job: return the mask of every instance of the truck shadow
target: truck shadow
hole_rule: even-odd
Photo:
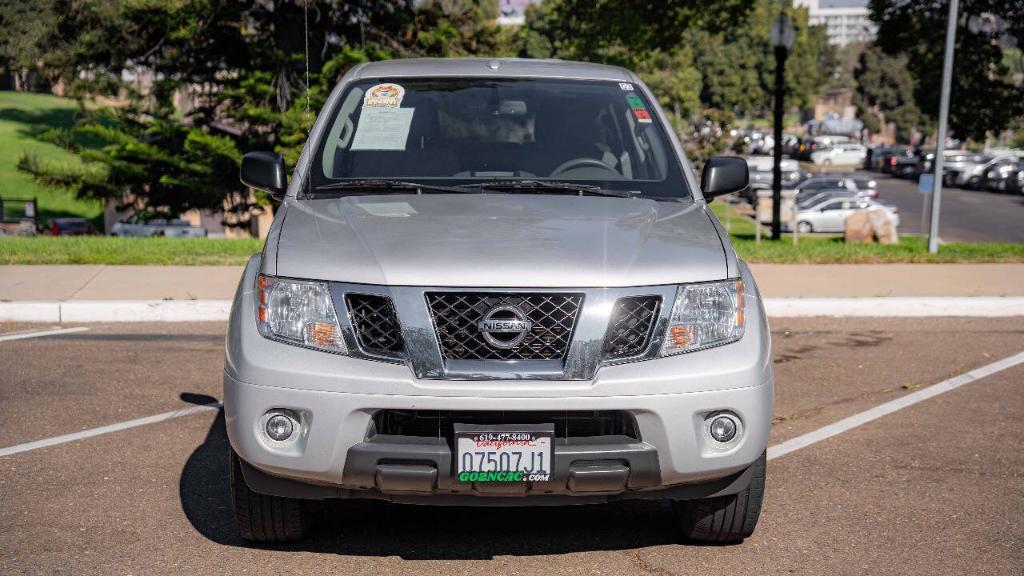
[[[305,551],[361,556],[395,556],[410,560],[484,560],[499,556],[532,556],[598,550],[626,550],[678,542],[669,504],[661,501],[637,501],[588,506],[483,508],[414,506],[372,501],[328,501],[317,503],[315,528],[307,539],[299,543],[264,547],[285,551]],[[228,546],[252,547],[239,537],[235,527],[228,486],[228,442],[222,409],[208,431],[205,441],[191,454],[181,473],[179,491],[182,509],[193,527],[208,540]]]

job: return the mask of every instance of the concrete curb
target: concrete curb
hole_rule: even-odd
[[[777,318],[822,316],[837,317],[925,317],[958,316],[989,317],[1024,316],[1024,297],[876,297],[872,298],[769,298],[764,301],[768,316]],[[67,323],[106,322],[159,322],[226,321],[230,312],[231,300],[73,300],[69,301],[28,301],[0,302],[0,321]]]
[[[766,314],[771,317],[803,317],[818,316],[841,317],[929,317],[958,316],[991,317],[1024,316],[1024,297],[870,297],[862,298],[765,298]]]
[[[83,300],[79,301],[34,301],[0,302],[0,321],[41,322],[178,322],[201,321],[227,321],[231,307],[231,300]]]

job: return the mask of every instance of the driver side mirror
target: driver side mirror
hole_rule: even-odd
[[[717,196],[744,191],[749,187],[749,175],[747,163],[743,158],[724,156],[717,156],[709,159],[704,166],[701,177],[701,187],[704,198],[710,202]]]
[[[240,180],[246,186],[267,192],[277,201],[283,200],[287,187],[287,179],[285,163],[282,156],[269,152],[251,152],[244,155],[242,161],[240,169]]]

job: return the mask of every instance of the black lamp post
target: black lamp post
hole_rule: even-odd
[[[776,62],[774,100],[774,150],[772,196],[772,240],[779,240],[781,233],[781,196],[782,176],[781,171],[782,149],[782,129],[783,125],[785,84],[784,77],[785,62],[795,38],[795,31],[785,14],[780,15],[771,30],[771,40],[774,50]]]

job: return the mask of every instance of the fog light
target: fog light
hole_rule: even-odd
[[[737,425],[734,419],[728,416],[716,416],[710,423],[709,431],[711,435],[716,441],[724,443],[731,441],[735,437],[737,430]]]
[[[282,414],[275,414],[268,419],[266,423],[266,432],[269,437],[276,441],[285,441],[292,435],[295,427],[291,418]]]

